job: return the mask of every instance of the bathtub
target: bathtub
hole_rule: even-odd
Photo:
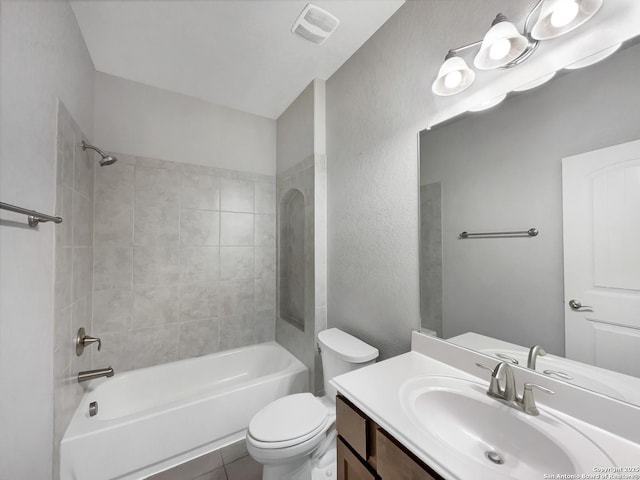
[[[90,382],[62,440],[60,450],[60,480],[140,479],[167,469],[242,439],[252,416],[271,401],[288,394],[308,391],[308,369],[276,342],[271,342],[117,374],[112,379],[102,379]],[[98,414],[89,417],[89,403],[98,401]]]

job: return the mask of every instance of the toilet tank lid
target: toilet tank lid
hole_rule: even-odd
[[[332,352],[340,359],[348,362],[357,363],[363,363],[374,359],[378,357],[379,353],[377,349],[357,338],[336,328],[332,328],[320,332],[318,335],[318,340],[322,348],[326,348]]]

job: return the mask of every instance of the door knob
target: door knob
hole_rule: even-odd
[[[570,307],[573,311],[593,311],[591,306],[583,306],[580,301],[573,299],[572,299],[568,302]]]

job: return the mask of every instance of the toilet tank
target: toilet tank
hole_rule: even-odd
[[[379,354],[378,350],[359,339],[336,328],[332,328],[320,332],[318,335],[318,340],[320,347],[323,370],[325,395],[334,402],[337,390],[329,384],[329,380],[337,376],[348,372],[374,363]]]

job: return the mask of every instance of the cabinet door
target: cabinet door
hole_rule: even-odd
[[[340,437],[337,438],[337,480],[376,480],[376,476],[370,472],[366,465],[353,453]]]
[[[376,433],[377,461],[377,472],[382,480],[437,480],[441,478],[417,460],[413,458],[400,447],[386,433],[379,429]]]
[[[363,460],[368,460],[368,426],[367,428],[368,419],[365,415],[341,396],[336,396],[336,427],[339,434]]]

